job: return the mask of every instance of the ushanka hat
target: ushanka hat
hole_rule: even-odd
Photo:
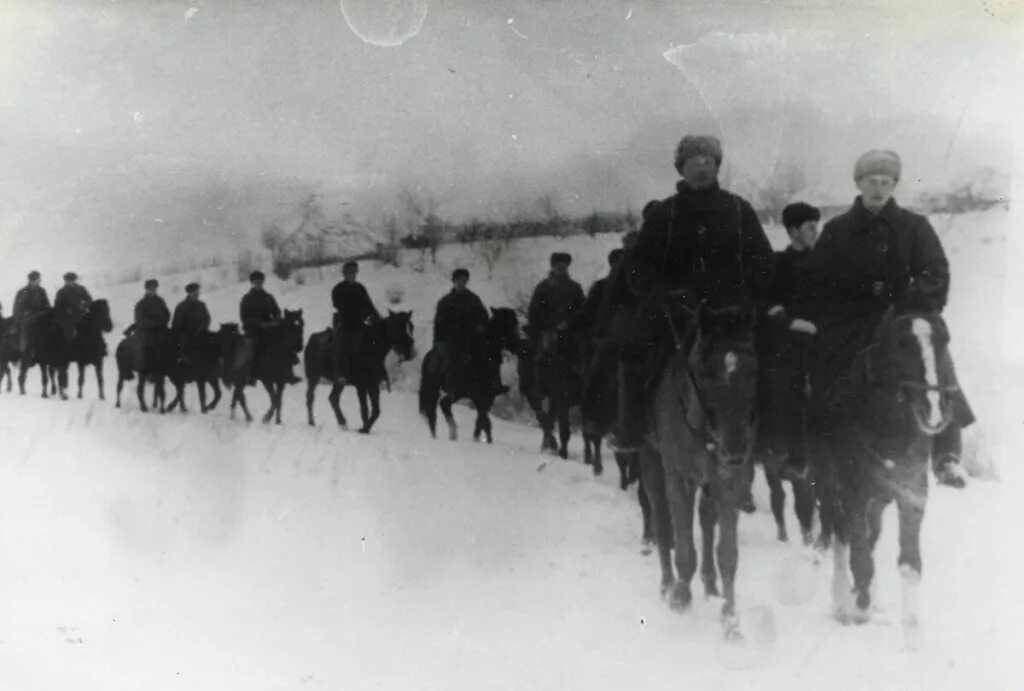
[[[197,293],[201,289],[198,283],[193,282],[186,285],[185,290],[187,294]]]
[[[35,270],[32,271],[28,273],[28,280],[33,281],[33,280],[37,280],[41,277],[39,272]]]
[[[723,156],[721,143],[718,138],[710,135],[687,135],[681,140],[676,149],[674,163],[677,170],[681,170],[686,160],[694,156],[702,155],[712,157],[720,166]]]
[[[144,289],[157,288],[159,285],[158,280],[150,278],[152,279],[147,279],[144,283]]]
[[[265,280],[265,275],[262,271],[256,270],[250,273],[249,279],[251,282],[259,280],[261,281]]]
[[[901,159],[896,152],[889,150],[876,150],[867,151],[859,157],[855,165],[854,174],[854,180],[858,181],[866,175],[891,175],[895,180],[899,180],[901,172]]]
[[[470,273],[467,269],[463,268],[456,268],[452,273],[451,277],[453,281],[461,277],[462,277],[468,280],[470,277]]]
[[[550,258],[550,264],[553,265],[561,263],[568,265],[570,265],[572,261],[572,258],[570,254],[565,252],[553,252]]]

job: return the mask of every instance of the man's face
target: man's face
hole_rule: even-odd
[[[864,207],[871,211],[877,211],[884,207],[893,194],[897,181],[893,176],[885,174],[874,174],[861,177],[857,182],[857,186],[860,192]]]
[[[251,281],[252,288],[255,290],[263,290],[264,280],[262,279],[255,279]]]
[[[568,274],[568,267],[569,265],[563,262],[557,262],[551,265],[551,271],[552,275],[561,278],[565,278]]]
[[[693,155],[684,161],[680,172],[687,185],[696,190],[704,190],[712,187],[716,183],[719,166],[714,157],[705,155]]]
[[[157,289],[154,285],[149,287],[145,288],[145,293],[148,295],[153,296],[151,295],[156,295],[157,291]]]
[[[37,287],[39,286],[41,282],[41,278],[36,278],[29,281],[29,285],[33,287]]]
[[[794,229],[790,230],[790,236],[793,247],[797,249],[812,249],[818,237],[818,221],[813,220],[809,220]]]
[[[345,281],[350,283],[355,281],[357,277],[358,273],[358,267],[351,267],[343,270],[343,278]]]
[[[187,294],[187,299],[195,301],[199,300],[200,295],[198,290],[192,292]]]
[[[467,290],[468,278],[461,275],[453,279],[453,286],[456,291],[460,291]]]

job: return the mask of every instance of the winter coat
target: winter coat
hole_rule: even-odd
[[[531,337],[535,341],[539,338],[541,333],[558,327],[563,324],[569,327],[582,309],[586,299],[580,284],[571,278],[559,278],[550,276],[540,282],[533,293],[528,310],[528,321]]]
[[[85,288],[76,283],[61,287],[56,293],[53,307],[56,313],[58,322],[67,325],[77,323],[86,313],[93,299]]]
[[[780,305],[788,310],[796,299],[800,286],[804,283],[810,262],[811,250],[807,249],[799,250],[791,246],[782,251],[775,253],[774,270],[767,297],[767,307]]]
[[[461,348],[468,348],[472,343],[474,336],[485,329],[489,321],[488,311],[478,296],[470,290],[458,291],[453,289],[437,303],[434,322],[433,341],[435,345],[441,343],[451,343]]]
[[[607,324],[603,321],[605,297],[608,288],[611,282],[611,274],[595,281],[588,291],[583,305],[580,325],[598,332],[603,331]]]
[[[939,312],[945,307],[950,281],[949,266],[940,241],[926,217],[901,208],[892,199],[876,214],[869,213],[858,198],[850,210],[826,223],[809,259],[805,284],[800,291],[793,314],[813,322],[846,324],[882,311],[891,304],[910,310]]]
[[[204,302],[197,300],[185,299],[176,306],[171,324],[172,330],[189,335],[194,335],[208,330],[211,323],[211,317]]]
[[[763,299],[770,283],[773,255],[769,242],[755,212],[747,201],[716,186],[710,190],[695,191],[680,181],[676,194],[660,202],[644,222],[630,258],[629,280],[631,289],[643,300],[664,290],[687,289],[696,300],[706,300],[711,307],[723,307],[736,304],[744,299]]]
[[[147,295],[137,302],[134,311],[134,318],[136,327],[141,330],[148,331],[166,328],[171,316],[170,312],[163,298],[158,295]]]
[[[24,287],[17,291],[13,307],[12,315],[16,323],[20,324],[35,314],[46,310],[50,308],[50,304],[48,296],[44,288],[40,286],[33,286],[29,285]]]
[[[355,329],[369,317],[379,321],[380,315],[373,304],[364,286],[358,282],[350,283],[343,281],[335,285],[331,292],[333,306],[337,312],[342,327],[347,330]]]
[[[254,334],[259,330],[262,322],[277,320],[281,318],[282,314],[280,309],[273,296],[264,290],[258,290],[254,288],[243,296],[240,305],[240,317],[245,333]]]

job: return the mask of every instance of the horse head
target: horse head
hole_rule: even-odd
[[[103,332],[108,333],[113,330],[113,323],[110,314],[109,305],[107,299],[97,299],[91,303],[88,315]]]
[[[285,345],[296,352],[302,351],[304,344],[303,338],[304,330],[304,325],[303,310],[289,310],[285,309],[281,320],[282,334]]]
[[[757,420],[757,404],[758,358],[754,346],[756,322],[756,310],[746,305],[721,309],[700,308],[696,313],[697,331],[689,362],[696,402],[704,416],[704,427],[710,435],[709,447],[719,460],[729,465],[741,464],[748,458],[756,438]]]
[[[517,316],[515,310],[509,307],[501,307],[499,308],[491,308],[491,318],[488,326],[492,342],[499,344],[503,350],[514,354],[518,352],[520,346],[519,339],[519,328]]]
[[[412,320],[412,311],[402,311],[396,312],[389,310],[384,322],[390,348],[398,355],[401,361],[407,361],[413,359],[416,355],[414,332],[414,328]]]
[[[868,383],[892,412],[886,416],[896,420],[900,413],[909,413],[922,433],[929,436],[937,435],[950,424],[953,416],[953,395],[957,390],[951,361],[948,356],[949,332],[942,318],[933,313],[914,313],[895,316],[890,312],[883,319],[878,329],[875,346],[866,353],[865,361]]]

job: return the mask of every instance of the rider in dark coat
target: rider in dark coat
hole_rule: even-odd
[[[528,309],[528,321],[531,344],[535,354],[539,355],[553,343],[559,332],[569,331],[575,325],[586,300],[582,287],[568,275],[568,268],[571,263],[571,257],[568,253],[557,252],[552,254],[550,260],[551,270],[548,277],[542,280],[534,290]]]
[[[950,282],[949,265],[939,239],[927,218],[899,207],[891,196],[901,174],[901,161],[895,152],[874,150],[863,155],[855,165],[854,178],[861,192],[850,210],[828,222],[813,251],[806,282],[792,311],[797,318],[791,328],[818,335],[817,346],[825,355],[816,359],[831,364],[831,369],[846,366],[872,330],[868,327],[892,304],[900,311],[941,312],[946,303]],[[965,474],[960,467],[961,428],[974,422],[973,413],[963,393],[954,396],[954,422],[935,438],[933,449],[933,467],[940,482],[959,488],[965,484]],[[817,386],[812,372],[812,387],[815,397],[825,394],[831,374],[822,370],[816,374],[822,385]],[[811,413],[824,408],[821,401],[814,400]]]
[[[245,335],[245,350],[239,354],[238,365],[248,360],[255,361],[262,350],[262,334],[265,329],[277,324],[282,319],[282,312],[275,299],[271,294],[264,290],[265,274],[257,270],[250,274],[251,290],[243,296],[240,304],[240,318]],[[300,381],[293,373],[290,378],[291,384]],[[298,358],[292,354],[290,365],[294,365]],[[250,377],[250,383],[254,380]]]
[[[627,267],[627,283],[639,302],[640,324],[647,330],[642,339],[631,338],[632,347],[623,348],[620,361],[619,423],[614,443],[619,450],[634,450],[640,446],[643,430],[643,399],[644,379],[653,377],[672,342],[664,319],[670,294],[685,293],[690,302],[703,302],[712,307],[722,307],[764,298],[771,276],[772,250],[756,214],[747,201],[718,187],[717,176],[722,157],[721,144],[717,138],[709,136],[685,136],[676,149],[675,166],[682,179],[677,185],[677,193],[657,204],[648,213]]]
[[[818,237],[818,224],[822,213],[816,208],[800,201],[784,207],[782,221],[792,242],[784,251],[775,253],[775,267],[766,305],[768,317],[759,330],[758,354],[760,358],[759,387],[759,442],[772,452],[786,452],[786,474],[792,479],[802,477],[806,471],[804,428],[806,377],[806,349],[802,340],[790,332],[791,312],[799,287],[804,283],[812,249]]]
[[[453,271],[452,276],[453,289],[440,299],[436,307],[433,331],[433,344],[441,359],[449,365],[449,370],[463,374],[479,361],[473,359],[483,353],[483,340],[490,319],[488,311],[478,296],[467,287],[470,275],[468,270],[460,268]],[[500,379],[500,367],[494,367],[490,373],[495,394],[499,395],[508,391],[507,387],[503,386]]]
[[[171,322],[171,329],[180,337],[185,354],[191,358],[199,335],[208,331],[211,323],[211,317],[205,303],[199,299],[200,289],[199,284],[192,282],[185,287],[186,298],[176,306]]]
[[[28,352],[30,345],[27,326],[32,317],[50,308],[50,301],[44,288],[40,285],[41,277],[39,271],[31,271],[28,275],[28,284],[17,291],[13,307],[12,317],[19,351],[23,357],[31,359],[32,354]]]
[[[359,352],[361,345],[361,335],[365,326],[380,320],[381,316],[373,304],[364,286],[357,281],[358,263],[350,260],[343,265],[343,280],[335,285],[331,292],[332,302],[335,309],[333,324],[337,341],[332,349],[336,379],[348,379],[350,375],[348,363],[352,355]]]
[[[78,277],[74,272],[68,272],[63,277],[65,282],[64,286],[57,291],[53,305],[57,322],[61,329],[62,335],[67,343],[72,343],[75,335],[75,328],[78,322],[87,313],[92,301],[90,294],[84,287],[77,283]]]
[[[136,304],[134,310],[134,317],[135,333],[138,343],[136,350],[136,369],[141,372],[151,365],[156,355],[155,348],[157,344],[160,332],[166,329],[171,317],[170,312],[163,298],[156,293],[159,285],[157,279],[147,279],[144,284],[145,294]]]

